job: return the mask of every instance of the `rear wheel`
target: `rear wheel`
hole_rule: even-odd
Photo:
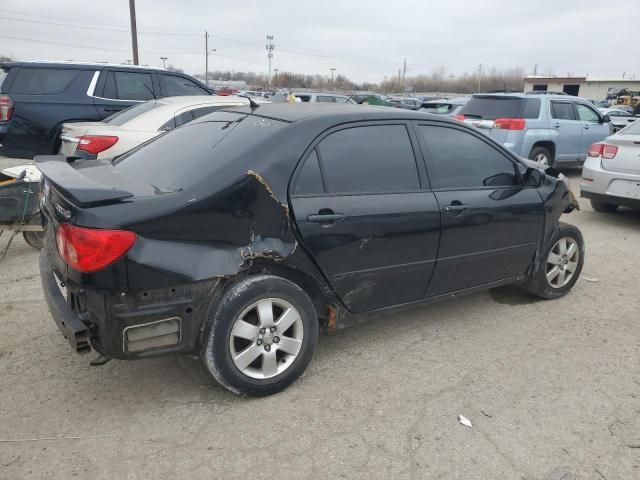
[[[308,295],[297,285],[283,278],[267,275],[258,275],[246,278],[232,285],[223,295],[210,322],[203,357],[204,363],[214,378],[227,389],[240,395],[263,396],[281,391],[295,381],[305,370],[315,350],[318,334],[318,324],[316,312]]]
[[[611,213],[615,212],[618,208],[618,205],[600,202],[592,199],[590,202],[592,207],[595,211],[607,213]]]
[[[526,290],[544,299],[553,299],[563,296],[573,287],[580,275],[584,261],[584,243],[582,235],[578,228],[570,224],[560,223],[557,231],[554,235],[543,257],[542,263],[524,286]]]
[[[23,231],[23,237],[27,244],[36,249],[42,249],[44,244],[44,232],[40,231]]]
[[[551,154],[547,148],[541,146],[537,146],[532,149],[529,156],[529,159],[537,162],[545,166],[553,166],[553,159],[551,156]]]

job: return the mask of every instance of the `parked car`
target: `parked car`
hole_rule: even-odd
[[[335,103],[342,104],[349,103],[349,97],[342,95],[330,93],[320,93],[298,92],[293,92],[293,95],[298,98],[304,103],[311,102],[316,102]]]
[[[194,119],[220,109],[235,106],[249,105],[249,100],[236,96],[192,96],[168,97],[141,103],[115,114],[101,122],[83,122],[65,123],[62,128],[60,153],[69,157],[73,156],[83,159],[112,158],[121,154],[162,133],[182,125]],[[263,99],[257,99],[258,103]]]
[[[365,105],[384,106],[392,107],[393,105],[386,96],[382,95],[372,95],[366,94],[364,95],[354,95],[348,98],[357,104]]]
[[[613,133],[615,133],[629,125],[631,123],[635,122],[640,117],[634,116],[628,111],[616,108],[602,108],[604,109],[599,109],[602,114],[606,115],[610,118],[613,129]]]
[[[419,110],[423,102],[415,98],[403,97],[401,98],[392,98],[388,100],[394,107],[399,108],[413,110]]]
[[[576,227],[557,222],[561,214],[575,208],[565,179],[548,176],[541,165],[520,158],[476,130],[446,117],[402,110],[350,105],[277,104],[217,111],[160,136],[112,161],[98,160],[75,167],[62,156],[36,157],[44,178],[42,209],[45,220],[45,246],[39,263],[45,295],[56,324],[77,351],[98,350],[102,361],[181,353],[200,354],[211,375],[232,392],[249,395],[267,395],[287,387],[304,371],[314,352],[319,328],[327,332],[374,316],[515,282],[542,298],[557,298],[568,292],[580,275],[584,254],[582,235]]]
[[[596,143],[590,146],[587,159],[583,167],[580,188],[582,197],[590,199],[592,207],[598,212],[615,212],[620,205],[640,209],[640,122],[636,122],[629,125],[615,134],[606,138],[603,142]]]
[[[6,155],[31,157],[35,154],[57,153],[60,147],[59,136],[63,123],[73,121],[99,121],[125,108],[151,99],[169,96],[192,95],[206,95],[211,93],[204,85],[188,75],[156,68],[126,65],[97,64],[70,62],[4,62],[0,66],[7,74],[0,87],[0,141]]]
[[[245,90],[243,91],[239,91],[236,95],[238,96],[250,98],[269,98],[272,94],[273,96],[273,92],[254,91],[252,90]]]
[[[464,105],[469,101],[470,97],[456,97],[448,99],[440,99],[423,102],[419,110],[428,113],[453,116],[459,113]]]
[[[550,94],[542,95],[534,95],[518,93],[475,94],[455,117],[476,127],[518,155],[536,161],[544,165],[581,164],[586,158],[589,145],[602,140],[611,134],[612,128],[608,116],[602,114],[588,101],[575,96]]]

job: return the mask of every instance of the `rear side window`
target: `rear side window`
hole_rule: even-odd
[[[475,118],[494,120],[498,118],[522,118],[524,99],[519,97],[499,96],[473,96],[462,109],[460,113],[470,117]]]
[[[307,158],[296,180],[293,195],[307,195],[322,194],[324,191],[323,182],[317,154],[315,148]]]
[[[209,95],[209,92],[204,89],[191,80],[179,76],[171,75],[163,75],[166,89],[167,91],[167,96],[201,95]]]
[[[77,70],[52,69],[40,68],[20,68],[13,82],[12,93],[17,94],[36,94],[40,95],[55,94],[63,92],[66,88],[76,77],[81,72]]]
[[[124,100],[149,100],[154,98],[152,76],[150,73],[126,72],[113,72],[117,97],[107,97],[110,98],[116,98]]]
[[[489,187],[507,187],[520,184],[514,163],[493,147],[468,132],[446,127],[419,125],[418,130],[427,146],[431,163],[437,178],[440,189],[471,189]]]
[[[271,119],[265,120],[251,116],[225,112],[215,112],[205,121],[188,124],[157,137],[140,148],[135,149],[114,161],[113,165],[123,173],[155,186],[176,189],[182,189],[207,177],[219,162],[232,161],[244,152],[281,129],[286,123]]]
[[[535,119],[539,118],[541,106],[541,102],[539,98],[526,98],[524,105],[524,109],[521,118],[530,119]]]
[[[318,102],[335,103],[335,97],[329,96],[317,96],[316,99],[317,103]]]
[[[552,101],[551,106],[552,117],[555,119],[564,120],[576,120],[574,109],[572,103],[568,102],[564,102]]]
[[[416,163],[408,132],[404,125],[382,125],[349,128],[331,134],[319,143],[320,160],[323,168],[326,191],[332,193],[381,193],[416,190],[420,188]]]

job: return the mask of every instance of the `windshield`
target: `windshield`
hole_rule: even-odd
[[[141,103],[122,110],[106,118],[103,122],[116,126],[121,126],[137,117],[162,105],[158,101],[152,101]]]
[[[123,173],[159,188],[166,188],[180,190],[192,185],[209,173],[213,165],[222,160],[235,158],[244,151],[276,132],[286,124],[276,120],[221,111],[202,117],[204,121],[189,123],[161,135],[113,161],[113,165]]]

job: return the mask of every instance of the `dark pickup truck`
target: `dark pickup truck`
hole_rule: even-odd
[[[63,62],[7,62],[0,64],[0,144],[5,155],[17,157],[31,157],[37,154],[57,153],[60,145],[59,135],[62,123],[77,121],[100,121],[118,111],[144,101],[169,96],[212,94],[205,86],[188,75],[156,68],[138,66]]]

